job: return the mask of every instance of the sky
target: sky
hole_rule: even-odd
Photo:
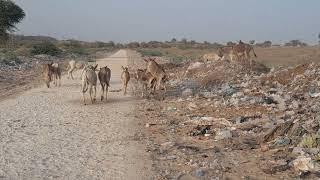
[[[309,0],[305,1],[301,0],[13,0],[25,10],[26,14],[26,18],[16,27],[20,30],[16,33],[26,35],[42,35],[51,36],[60,39],[75,39],[87,41],[113,41],[117,42],[146,41],[156,40],[161,41],[185,38],[189,40],[216,42],[224,43],[230,41],[237,41],[241,39],[244,41],[255,40],[259,42],[266,40],[270,40],[275,43],[283,43],[293,39],[298,39],[310,43],[314,43],[318,42],[318,35],[320,31],[320,0]]]

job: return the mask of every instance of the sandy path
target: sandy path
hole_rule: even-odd
[[[63,76],[62,87],[58,88],[54,87],[49,89],[43,87],[30,90],[15,98],[6,100],[0,102],[0,178],[11,179],[151,179],[151,162],[143,144],[139,140],[141,131],[138,127],[138,119],[134,115],[134,111],[137,100],[129,96],[125,97],[120,93],[109,93],[108,102],[98,102],[97,104],[85,106],[81,105],[80,80],[68,80]],[[112,71],[111,89],[120,89],[120,66],[128,63],[127,51],[121,50],[108,58],[102,59],[96,62],[102,65],[108,64]],[[97,98],[100,99],[100,86],[99,84]],[[79,78],[79,72],[75,75]]]

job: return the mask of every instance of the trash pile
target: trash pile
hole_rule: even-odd
[[[0,97],[5,97],[12,94],[15,94],[15,92],[19,92],[30,88],[35,84],[39,84],[41,82],[41,78],[40,73],[41,75],[42,69],[41,64],[48,62],[60,62],[60,63],[65,61],[65,59],[61,58],[54,57],[46,55],[40,55],[29,57],[20,56],[12,58],[8,58],[0,55]]]
[[[145,112],[144,106],[141,110],[149,121],[148,131],[154,144],[150,148],[159,156],[164,156],[157,160],[159,164],[159,170],[163,173],[165,178],[175,178],[185,176],[200,177],[243,178],[258,177],[271,179],[286,178],[320,178],[320,65],[313,63],[305,64],[290,68],[269,69],[257,63],[250,68],[224,61],[217,61],[209,64],[198,62],[190,62],[178,65],[167,64],[163,65],[170,77],[168,96],[163,102],[151,101],[146,106],[154,110]]]

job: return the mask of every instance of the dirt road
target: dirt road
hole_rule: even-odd
[[[129,96],[124,97],[121,93],[110,92],[108,101],[85,106],[81,102],[79,72],[76,72],[77,80],[69,80],[63,77],[62,87],[55,87],[48,89],[44,86],[30,90],[17,97],[0,102],[0,178],[11,179],[148,179],[152,178],[151,161],[141,140],[142,132],[138,125],[139,120],[134,113],[137,100]],[[112,69],[111,89],[119,89],[121,86],[120,82],[121,66],[128,63],[127,51],[121,50],[108,58],[97,60],[98,65],[107,65]],[[100,84],[98,88],[97,99],[100,100]]]

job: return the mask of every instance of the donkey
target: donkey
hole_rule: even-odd
[[[101,70],[98,73],[98,77],[102,88],[101,101],[103,101],[104,97],[104,91],[106,94],[106,101],[107,99],[108,87],[110,87],[111,70],[106,66],[99,69]]]
[[[89,65],[85,67],[84,68],[81,76],[82,82],[82,87],[83,101],[84,105],[86,105],[85,98],[85,94],[89,87],[90,100],[91,98],[92,105],[96,100],[96,90],[97,80],[97,76],[95,71],[98,65],[95,66]],[[92,89],[94,89],[94,96],[92,99]]]
[[[121,75],[121,79],[123,84],[124,95],[128,94],[127,93],[127,89],[128,83],[130,79],[130,74],[128,70],[128,67],[125,67],[121,66],[122,70],[123,70]]]

